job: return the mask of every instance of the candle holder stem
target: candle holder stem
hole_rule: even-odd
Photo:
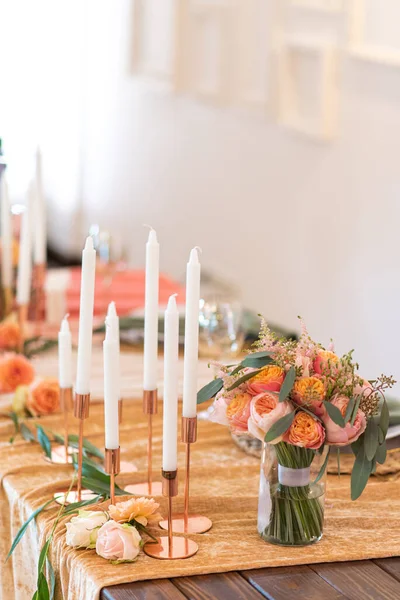
[[[20,329],[20,338],[19,345],[18,349],[20,353],[23,353],[26,336],[27,321],[28,313],[28,304],[18,305],[18,322]]]
[[[13,307],[13,295],[12,288],[8,286],[4,288],[4,317],[8,316],[11,312]]]
[[[33,280],[34,298],[35,303],[34,306],[34,313],[35,329],[37,334],[41,334],[41,325],[44,320],[45,314],[45,294],[44,287],[46,275],[46,263],[39,263],[34,266]]]
[[[116,475],[120,472],[120,448],[115,449],[111,449],[105,448],[105,472],[110,475],[110,503],[114,505],[115,503],[115,479]]]
[[[147,459],[148,463],[147,467],[148,473],[147,478],[148,488],[148,492],[150,496],[152,493],[152,454],[153,432],[153,414],[149,412],[148,417],[148,434],[147,455]]]
[[[172,498],[178,494],[178,485],[177,470],[173,471],[162,471],[163,480],[162,487],[163,495],[167,497],[167,508],[168,512],[167,517],[168,529],[167,536],[158,537],[157,543],[149,542],[144,545],[144,552],[149,556],[158,559],[170,560],[188,558],[194,555],[198,550],[198,546],[194,541],[187,538],[174,536],[172,526]]]
[[[90,394],[81,394],[77,393],[75,397],[75,404],[74,411],[75,417],[79,419],[79,430],[78,453],[78,463],[77,486],[77,501],[80,502],[82,498],[82,478],[83,456],[83,443],[84,421],[89,415]]]
[[[184,500],[184,526],[186,532],[188,530],[189,514],[189,497],[190,475],[190,443],[186,443],[186,454],[185,477]]]
[[[80,502],[82,498],[82,478],[83,456],[83,440],[84,420],[80,418],[79,427],[79,431],[78,454],[78,469],[77,490],[77,494],[78,502]]]
[[[73,396],[72,387],[64,388],[60,387],[60,407],[63,414],[64,426],[64,441],[63,445],[57,445],[52,447],[51,454],[51,459],[44,458],[55,464],[68,464],[72,463],[72,450],[69,444],[69,414],[72,408],[73,400]]]

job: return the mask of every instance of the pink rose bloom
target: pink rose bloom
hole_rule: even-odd
[[[222,395],[215,397],[213,405],[213,410],[209,416],[209,420],[222,425],[229,426],[229,421],[226,412],[229,400]]]
[[[96,545],[96,553],[107,560],[118,561],[133,561],[139,553],[140,547],[141,537],[136,528],[126,523],[121,524],[111,520],[105,523],[98,531]]]
[[[281,367],[274,365],[268,365],[252,378],[248,380],[247,384],[248,392],[255,395],[268,391],[271,392],[279,392],[282,386],[285,376],[285,371]]]
[[[248,420],[248,432],[255,437],[263,441],[266,434],[275,422],[287,414],[293,411],[292,406],[286,401],[280,403],[278,394],[274,393],[266,392],[256,396],[251,400],[250,407],[250,417]],[[274,439],[272,443],[275,444],[281,441],[282,435],[278,438]]]
[[[326,440],[329,445],[338,446],[345,446],[354,443],[366,429],[366,417],[362,410],[358,410],[353,425],[351,425],[349,421],[343,428],[333,422],[327,413],[322,417],[326,430]],[[343,395],[336,395],[331,402],[331,403],[339,409],[344,417],[349,402],[349,398]]]
[[[314,372],[319,375],[335,374],[338,368],[339,364],[339,359],[337,355],[332,351],[320,350],[314,360],[313,365]]]
[[[295,362],[295,366],[297,367],[301,367],[302,369],[302,376],[305,377],[310,377],[311,358],[302,354],[298,353],[296,357]]]
[[[210,416],[210,421],[229,426],[232,432],[239,434],[248,433],[247,423],[250,415],[250,404],[252,396],[247,393],[240,393],[240,392],[231,398],[228,398],[221,396],[214,401],[213,411]]]
[[[359,385],[355,386],[354,391],[354,396],[368,396],[373,390],[372,386],[371,385],[368,381],[364,379],[362,385]]]

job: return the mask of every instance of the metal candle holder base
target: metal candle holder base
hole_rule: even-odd
[[[152,476],[152,448],[153,426],[153,415],[157,413],[157,390],[152,390],[150,391],[144,390],[143,395],[143,412],[148,415],[148,432],[147,455],[147,463],[148,473],[147,482],[140,483],[126,486],[125,489],[130,493],[142,496],[158,496],[162,494],[162,486],[161,482],[154,482]]]
[[[168,535],[158,538],[157,543],[147,542],[144,546],[144,552],[150,557],[163,560],[171,560],[188,558],[194,555],[198,550],[198,545],[192,540],[181,537],[173,536],[172,529],[172,498],[178,494],[178,487],[177,470],[173,471],[162,471],[163,481],[163,495],[168,498],[168,516],[167,520],[168,526]]]
[[[115,449],[111,449],[105,448],[105,457],[104,468],[106,473],[110,475],[110,500],[111,504],[115,504],[115,477],[119,474],[120,470],[120,448]]]
[[[184,512],[180,514],[174,514],[172,518],[172,527],[174,532],[181,533],[204,533],[212,527],[212,522],[208,517],[197,514],[189,514],[189,495],[190,473],[190,448],[192,443],[196,442],[197,438],[197,417],[187,418],[189,417],[182,417],[182,430],[181,437],[186,446],[186,459],[185,480],[184,503]],[[168,529],[168,522],[162,519],[159,524],[162,529]]]

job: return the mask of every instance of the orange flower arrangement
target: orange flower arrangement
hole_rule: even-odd
[[[6,353],[0,361],[0,393],[7,393],[14,392],[19,385],[29,385],[33,381],[35,373],[32,365],[27,358],[21,355],[10,353]]]
[[[283,437],[283,440],[288,443],[293,445],[316,450],[321,447],[325,439],[325,430],[320,421],[317,420],[309,414],[301,411],[296,414],[290,427]]]
[[[14,350],[18,347],[21,340],[21,332],[20,327],[18,323],[10,320],[7,320],[0,323],[0,350]]]
[[[281,388],[285,375],[285,371],[281,367],[274,365],[268,365],[259,373],[249,380],[248,385],[248,391],[256,395],[267,391],[274,392],[278,392]]]
[[[36,416],[51,414],[58,411],[60,406],[60,393],[58,381],[57,379],[45,379],[35,384],[30,388],[26,402],[26,407],[30,413]]]
[[[109,505],[109,512],[111,519],[119,523],[127,523],[132,521],[136,521],[145,527],[148,523],[157,522],[161,519],[161,515],[158,512],[159,504],[155,502],[153,498],[139,497],[141,498],[132,498],[124,502],[120,502],[115,505]]]

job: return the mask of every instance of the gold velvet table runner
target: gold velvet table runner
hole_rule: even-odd
[[[56,574],[56,598],[70,600],[96,600],[103,586],[155,578],[185,576],[267,567],[400,556],[400,505],[399,484],[395,476],[384,479],[373,478],[362,497],[355,504],[350,501],[349,476],[339,478],[329,475],[326,502],[325,537],[317,544],[301,548],[287,548],[270,545],[261,540],[257,533],[257,508],[259,461],[254,457],[246,455],[234,445],[226,428],[199,419],[198,441],[192,446],[191,511],[205,514],[213,520],[213,528],[205,534],[191,536],[199,544],[199,552],[191,559],[174,561],[157,561],[141,553],[138,560],[131,564],[112,565],[96,555],[95,550],[75,550],[65,545],[65,519],[58,527],[51,550],[51,561]],[[31,512],[43,504],[63,485],[67,485],[72,468],[44,462],[39,445],[17,440],[11,446],[7,441],[13,431],[8,422],[0,422],[0,471],[2,479],[0,506],[0,600],[26,600],[31,598],[36,584],[36,566],[41,546],[52,525],[56,509],[49,510],[39,516],[36,525],[31,524],[11,560],[4,564],[4,558],[16,533]],[[134,461],[139,471],[119,481],[120,485],[144,480],[146,463],[146,421],[139,401],[125,401],[121,438],[121,459]],[[103,449],[103,405],[93,404],[85,428],[85,437]],[[159,475],[162,441],[161,402],[160,414],[156,416],[154,427],[154,472]],[[173,502],[177,509],[182,510],[184,447],[179,444],[180,496]],[[62,417],[57,415],[41,419],[42,424],[52,430],[62,432]],[[163,511],[166,503],[161,499]]]

